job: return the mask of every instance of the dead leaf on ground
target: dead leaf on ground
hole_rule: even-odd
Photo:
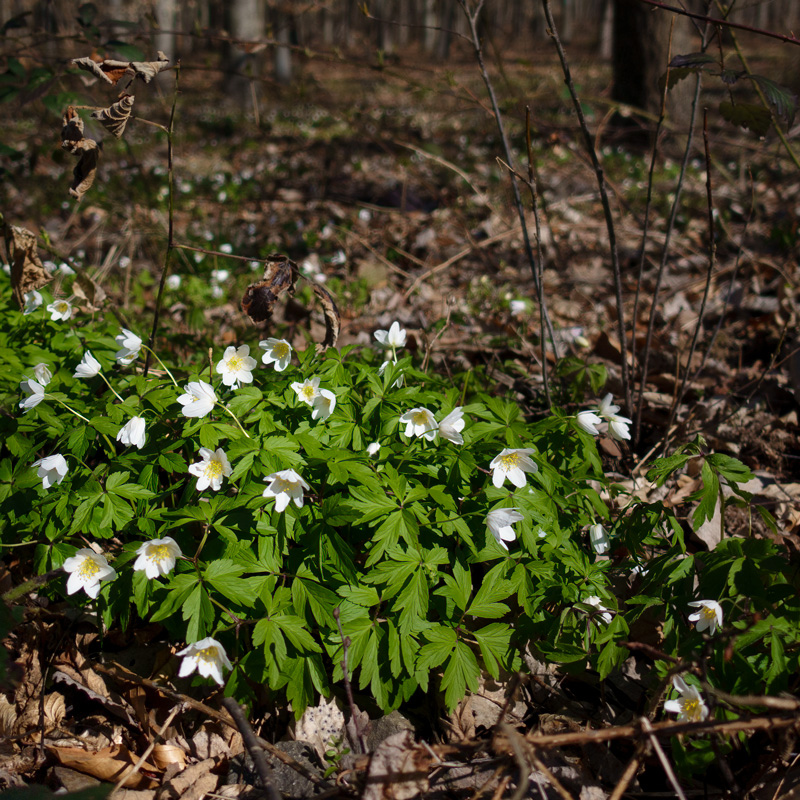
[[[121,96],[119,100],[107,108],[92,112],[91,117],[97,120],[116,138],[120,138],[123,134],[130,117],[135,97],[126,93]]]
[[[380,744],[370,760],[362,800],[410,800],[419,794],[427,791],[429,785],[427,775],[431,757],[421,746],[416,744],[410,731],[405,730],[391,736]]]
[[[207,759],[199,763],[187,768],[178,774],[170,781],[163,785],[158,793],[158,800],[200,800],[207,794],[215,791],[219,778],[210,771],[218,765],[218,759]]]
[[[61,764],[75,770],[102,780],[117,783],[132,772],[139,759],[123,745],[114,745],[95,752],[86,751],[80,748],[61,748],[51,746],[47,748]],[[125,783],[132,788],[148,789],[157,787],[157,781],[146,774],[146,772],[154,773],[159,770],[153,765],[145,761],[138,773],[130,777]]]
[[[8,260],[11,271],[11,279],[14,295],[20,307],[24,307],[24,295],[41,287],[51,281],[52,277],[44,267],[37,253],[36,236],[30,231],[21,227],[8,225],[0,214],[0,226],[2,226]]]

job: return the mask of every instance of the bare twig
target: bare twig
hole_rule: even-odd
[[[652,726],[647,718],[643,717],[640,720],[642,730],[648,734],[650,741],[661,763],[665,773],[676,794],[680,800],[686,800],[685,794],[679,784],[672,768],[657,738],[653,732]]]

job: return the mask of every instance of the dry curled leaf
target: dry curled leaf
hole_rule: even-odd
[[[157,61],[145,62],[131,62],[129,66],[134,71],[134,75],[146,83],[148,83],[160,72],[168,68],[169,64],[169,60],[163,51],[157,51]]]
[[[97,120],[114,136],[119,139],[123,134],[131,113],[134,101],[134,96],[126,93],[121,96],[119,100],[107,108],[92,112],[91,117]]]
[[[169,59],[162,51],[158,51],[157,60],[149,62],[131,62],[109,59],[99,60],[95,57],[86,57],[75,59],[70,62],[79,68],[89,72],[105,82],[115,86],[124,77],[130,78],[126,84],[136,78],[140,78],[143,82],[148,83],[160,72],[169,67]]]
[[[49,747],[48,749],[62,765],[104,781],[118,782],[130,773],[139,759],[123,745],[114,745],[95,752],[91,752],[80,748],[64,747]],[[145,762],[139,772],[129,778],[123,785],[142,789],[153,788],[157,785],[154,779],[147,776],[144,771],[151,773],[158,771],[155,766]]]
[[[326,334],[324,341],[316,346],[317,351],[321,352],[328,348],[336,345],[340,330],[340,315],[333,298],[327,290],[319,284],[315,282],[312,287],[320,302],[325,316]]]
[[[30,231],[21,227],[7,225],[0,213],[0,226],[4,237],[8,262],[11,269],[11,279],[14,295],[20,307],[24,307],[24,295],[41,287],[51,281],[52,277],[43,266],[36,249],[36,236]]]
[[[84,141],[84,121],[73,107],[69,106],[62,117],[61,144],[62,148],[71,152],[77,154],[81,142]]]
[[[70,195],[80,200],[92,185],[95,179],[99,155],[99,149],[97,144],[94,140],[84,139],[83,141],[87,145],[73,171],[73,180],[69,190]]]

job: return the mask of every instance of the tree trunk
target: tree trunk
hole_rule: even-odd
[[[260,77],[262,57],[257,53],[249,54],[243,45],[247,42],[262,39],[265,31],[264,0],[232,0],[229,5],[229,21],[228,28],[234,41],[230,44],[225,61],[226,65],[225,94],[230,98],[245,107],[253,102],[253,87],[260,88],[259,82],[253,83],[253,79]],[[258,97],[259,91],[254,96]]]

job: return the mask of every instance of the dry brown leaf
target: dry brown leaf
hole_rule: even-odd
[[[157,61],[147,62],[131,62],[130,67],[134,72],[135,76],[148,83],[159,73],[169,67],[169,60],[163,51],[157,51]]]
[[[80,299],[85,301],[91,308],[90,310],[98,310],[107,297],[105,292],[100,285],[81,270],[76,272],[76,280],[73,286],[73,294]]]
[[[263,278],[259,281],[252,283],[246,290],[241,302],[242,310],[249,315],[252,321],[257,323],[266,321],[271,318],[274,306],[281,294],[286,293],[290,295],[294,294],[299,273],[297,265],[288,257],[278,254],[273,254],[266,259]]]
[[[64,696],[57,692],[52,692],[45,697],[43,705],[44,715],[44,732],[46,733],[56,728],[60,725],[66,714],[66,709]]]
[[[138,757],[132,753],[123,745],[114,745],[95,752],[91,752],[78,748],[47,747],[49,751],[55,756],[62,765],[105,781],[117,783],[134,770],[134,766],[138,761]],[[131,788],[154,789],[158,782],[144,773],[157,771],[156,767],[146,761],[137,773],[125,782]]]
[[[312,287],[322,306],[325,317],[326,329],[326,336],[323,342],[315,347],[318,352],[322,352],[329,347],[335,347],[340,331],[340,314],[331,294],[318,283],[313,282]]]
[[[152,759],[158,768],[165,771],[170,764],[179,764],[183,770],[186,764],[186,753],[183,748],[173,744],[156,744],[153,750]]]
[[[52,276],[47,272],[38,256],[36,245],[36,236],[30,231],[21,227],[7,225],[0,213],[0,226],[3,232],[8,260],[11,270],[11,280],[14,295],[21,309],[24,305],[24,295],[39,288],[52,280]]]
[[[389,737],[380,744],[370,760],[362,800],[410,800],[428,789],[427,773],[430,762],[430,756],[422,747],[416,744],[410,731],[405,730]]]
[[[79,144],[84,140],[84,121],[73,107],[69,106],[66,110],[62,118],[61,143],[62,148],[74,154],[78,154],[82,149]]]
[[[8,701],[4,694],[0,693],[0,737],[7,737],[14,734],[17,720],[17,711],[15,706]]]
[[[169,59],[162,51],[158,51],[156,61],[146,62],[131,62],[109,59],[99,60],[95,57],[86,57],[75,59],[70,62],[79,68],[89,72],[100,79],[112,85],[116,85],[124,76],[132,80],[137,77],[147,84],[160,72],[169,67]]]
[[[99,150],[97,144],[94,140],[84,139],[83,143],[90,143],[90,147],[84,151],[76,166],[73,171],[73,181],[69,190],[70,195],[80,200],[92,185],[95,179],[99,155]]]
[[[123,134],[131,113],[134,102],[134,96],[126,93],[121,96],[119,100],[107,108],[92,112],[91,117],[99,121],[115,138],[120,138]]]
[[[207,759],[184,770],[164,785],[159,793],[159,800],[201,800],[206,794],[215,791],[219,778],[211,772],[219,762],[215,759]]]

